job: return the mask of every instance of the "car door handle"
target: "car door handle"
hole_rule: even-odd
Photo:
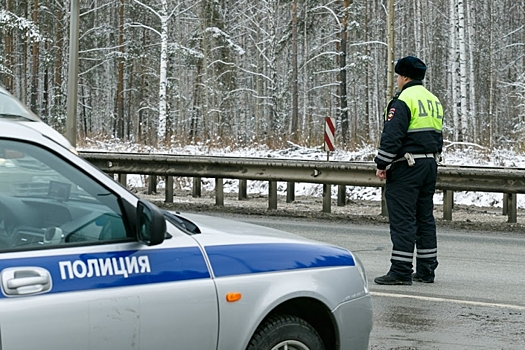
[[[37,277],[14,278],[7,281],[7,287],[11,289],[16,289],[22,287],[30,286],[35,285],[41,285],[48,284],[50,280],[48,276],[41,276]]]
[[[48,270],[40,267],[10,267],[12,268],[7,268],[1,271],[1,285],[3,294],[8,297],[20,296],[27,295],[44,293],[51,290],[52,286],[52,279]]]

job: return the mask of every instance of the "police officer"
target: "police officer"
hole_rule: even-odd
[[[374,279],[375,283],[389,285],[411,285],[413,280],[433,284],[437,265],[437,250],[436,227],[433,211],[433,198],[437,174],[437,160],[442,150],[443,139],[442,134],[443,109],[439,99],[425,88],[422,83],[426,72],[426,66],[422,60],[412,56],[407,56],[397,61],[395,68],[398,92],[389,103],[385,111],[384,128],[381,137],[380,147],[374,161],[377,165],[376,176],[381,180],[386,179],[385,194],[389,218],[391,239],[393,246],[391,257],[391,267],[387,274]],[[413,274],[414,254],[416,258],[416,270]]]

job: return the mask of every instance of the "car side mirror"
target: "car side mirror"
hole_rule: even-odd
[[[147,201],[139,200],[137,207],[137,236],[138,240],[149,246],[157,245],[163,242],[166,234],[166,221],[160,209]]]

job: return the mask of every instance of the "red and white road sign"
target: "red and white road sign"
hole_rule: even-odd
[[[335,149],[334,144],[335,144],[334,140],[335,130],[335,118],[331,117],[327,117],[325,118],[324,147],[325,151],[334,151]]]

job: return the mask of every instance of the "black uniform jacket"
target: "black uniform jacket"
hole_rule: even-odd
[[[443,141],[442,133],[437,133],[434,131],[425,131],[408,133],[411,118],[411,114],[410,110],[405,102],[397,99],[404,90],[416,85],[422,85],[421,80],[413,80],[404,85],[403,89],[398,93],[394,97],[389,103],[385,113],[386,113],[379,151],[374,160],[377,165],[377,169],[383,170],[395,160],[403,157],[405,153],[419,154],[432,153],[441,153]]]

